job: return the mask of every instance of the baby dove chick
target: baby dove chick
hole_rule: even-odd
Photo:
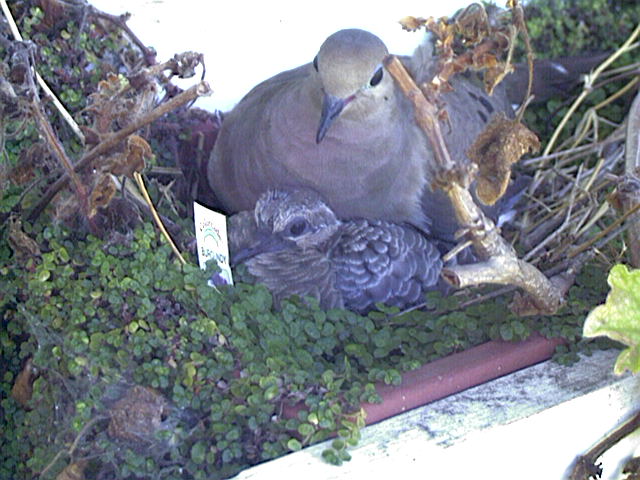
[[[425,291],[436,289],[442,267],[440,252],[421,232],[409,225],[380,220],[361,219],[341,221],[317,193],[307,190],[271,190],[262,195],[255,206],[253,218],[243,213],[230,220],[231,253],[234,264],[244,262],[252,275],[271,290],[277,300],[294,294],[315,297],[323,308],[345,308],[364,314],[374,308],[377,302],[402,308],[421,302]],[[254,239],[240,238],[236,231],[252,232]],[[242,225],[253,221],[255,226]]]

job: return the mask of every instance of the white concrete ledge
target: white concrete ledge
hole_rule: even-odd
[[[566,478],[575,457],[588,449],[611,429],[630,416],[640,405],[640,377],[628,375],[616,377],[611,373],[618,351],[600,351],[570,367],[564,367],[548,361],[454,395],[365,428],[359,446],[350,449],[352,460],[338,467],[326,464],[320,457],[328,443],[319,444],[243,471],[236,478],[240,480],[258,480],[279,478],[328,479],[355,479],[412,478],[439,479],[545,480]],[[603,456],[603,480],[619,479],[622,462],[635,453],[640,455],[640,432],[636,432]]]

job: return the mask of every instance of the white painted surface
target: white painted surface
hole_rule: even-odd
[[[577,366],[565,367],[546,362],[460,393],[366,428],[359,446],[350,450],[353,459],[338,468],[324,463],[319,456],[326,445],[321,444],[244,471],[237,476],[237,480],[263,480],[276,478],[333,479],[386,479],[398,477],[405,479],[421,478],[428,479],[554,480],[566,478],[575,457],[588,449],[610,430],[640,407],[640,378],[629,376],[618,378],[611,374],[617,352],[607,351],[583,358]],[[619,479],[622,462],[640,447],[640,432],[636,432],[603,456],[604,480]]]
[[[207,71],[205,76],[215,93],[209,98],[198,100],[197,105],[209,109],[228,110],[257,83],[279,72],[311,61],[327,36],[342,28],[363,28],[381,37],[393,53],[410,54],[422,38],[422,32],[412,33],[403,31],[398,23],[399,18],[409,15],[425,17],[451,15],[459,8],[470,4],[471,0],[452,0],[445,2],[429,2],[422,0],[397,0],[392,2],[329,0],[314,2],[291,0],[210,2],[203,0],[88,0],[98,8],[112,14],[132,13],[129,25],[145,44],[156,48],[160,62],[188,50],[204,53]]]

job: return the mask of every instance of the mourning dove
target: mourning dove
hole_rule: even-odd
[[[440,239],[451,241],[459,227],[450,201],[442,191],[432,186],[435,175],[434,155],[429,142],[414,120],[413,108],[381,64],[388,50],[378,37],[364,30],[346,29],[333,34],[325,40],[313,62],[279,74],[253,88],[224,119],[207,171],[208,182],[228,213],[252,209],[259,196],[268,189],[307,188],[319,192],[339,218],[365,218],[409,223]],[[517,93],[508,94],[501,83],[490,97],[475,74],[459,74],[451,80],[453,91],[440,95],[449,118],[442,129],[452,160],[459,161],[466,158],[466,152],[493,115],[499,111],[512,115],[511,99],[519,98]],[[431,80],[438,60],[429,43],[425,44],[403,62],[418,81]]]
[[[431,190],[433,154],[426,138],[415,122],[412,107],[381,65],[388,49],[378,37],[364,30],[350,29],[339,31],[326,39],[313,62],[279,74],[252,89],[224,119],[208,168],[208,181],[225,209],[230,212],[252,209],[260,195],[268,189],[307,188],[319,192],[339,218],[359,218],[380,219],[399,223],[408,222],[428,232],[430,223],[450,235],[457,226],[453,211],[445,194]],[[449,127],[443,129],[453,158],[461,157],[495,111],[509,111],[511,105],[504,94],[487,95],[480,84],[462,76],[452,81],[455,91],[443,95],[449,117]],[[415,76],[422,79],[428,78],[436,60],[425,46],[405,62]]]
[[[543,103],[554,97],[567,97],[581,82],[584,74],[593,69],[609,57],[611,53],[597,53],[595,54],[547,59],[538,59],[534,60],[533,79],[533,103]],[[505,80],[506,90],[509,100],[515,104],[521,103],[527,88],[528,76],[528,67],[526,63],[514,64],[514,74],[508,76]]]
[[[294,294],[315,297],[323,308],[344,308],[363,313],[372,309],[377,302],[400,307],[416,304],[422,300],[424,292],[437,288],[442,263],[439,251],[421,232],[411,226],[384,221],[362,219],[341,221],[316,192],[304,190],[287,191],[271,190],[260,197],[251,216],[244,213],[231,217],[229,227],[233,263],[244,262],[252,275],[271,290],[277,300]]]

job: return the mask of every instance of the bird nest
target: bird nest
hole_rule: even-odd
[[[471,243],[484,262],[469,266],[452,266],[442,272],[452,285],[463,287],[487,282],[521,287],[528,295],[515,297],[512,308],[518,314],[552,313],[557,310],[578,272],[587,260],[597,256],[609,264],[619,262],[628,248],[632,264],[638,265],[640,253],[638,243],[640,196],[638,141],[640,129],[640,100],[635,100],[626,123],[610,121],[603,112],[613,101],[630,97],[638,82],[638,63],[611,69],[616,59],[639,46],[633,43],[640,34],[640,25],[621,47],[584,78],[584,88],[568,109],[548,141],[542,155],[521,161],[518,168],[534,178],[526,192],[527,201],[516,221],[517,229],[515,239],[525,252],[517,254],[503,238],[492,221],[487,218],[473,200],[470,190],[475,188],[476,198],[491,205],[505,192],[513,164],[525,153],[539,149],[538,139],[521,122],[528,101],[519,109],[514,120],[496,116],[467,153],[473,163],[464,166],[450,158],[440,130],[438,94],[451,88],[448,79],[460,71],[483,68],[486,88],[490,92],[510,70],[511,52],[518,32],[523,33],[527,48],[529,43],[520,8],[517,4],[512,8],[512,24],[494,27],[481,7],[472,5],[451,22],[444,23],[430,19],[404,19],[405,27],[413,29],[423,26],[436,35],[440,53],[439,68],[431,82],[417,87],[397,59],[389,58],[385,64],[407,97],[413,102],[417,121],[432,144],[440,171],[437,183],[449,196],[455,207],[459,222],[464,226],[461,247]],[[612,93],[609,83],[630,77],[625,85]],[[588,108],[583,108],[599,92],[606,99]],[[461,53],[453,49],[456,41],[467,47]],[[618,241],[625,230],[631,230],[627,241]],[[576,125],[571,133],[566,126]],[[533,59],[529,53],[530,72]]]
[[[640,62],[613,69],[608,66],[630,46],[640,29],[636,29],[635,34],[591,75],[586,77],[583,90],[573,103],[554,132],[541,155],[521,161],[521,168],[534,176],[527,193],[527,201],[519,223],[519,236],[525,251],[522,258],[553,275],[578,269],[587,260],[595,256],[610,265],[624,260],[625,249],[629,252],[631,264],[638,265],[638,217],[635,213],[638,209],[639,191],[638,176],[640,165],[638,157],[638,139],[640,132],[640,102],[636,97],[625,121],[617,123],[606,118],[606,107],[618,98],[632,98],[629,92],[637,88]],[[612,81],[630,73],[630,80],[604,100],[579,112],[579,108]],[[558,137],[567,131],[565,126],[572,123],[577,127],[558,144]],[[626,242],[622,233],[629,229]]]

